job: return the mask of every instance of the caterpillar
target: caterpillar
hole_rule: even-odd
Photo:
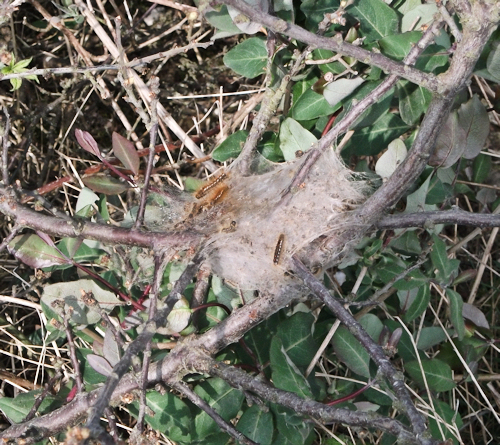
[[[283,251],[284,238],[284,234],[280,234],[275,248],[273,262],[276,265],[278,265],[280,260],[282,249]]]
[[[203,197],[208,194],[211,190],[227,178],[227,177],[226,173],[222,173],[222,174],[215,178],[207,184],[198,189],[194,196],[198,199],[199,199]]]

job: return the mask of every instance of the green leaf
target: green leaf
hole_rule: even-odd
[[[41,394],[42,390],[35,390],[19,394],[16,398],[0,397],[0,409],[9,420],[14,423],[21,423],[35,404],[35,399]],[[44,399],[38,410],[39,413],[46,413],[50,409],[55,409],[54,403],[57,399],[49,393]],[[60,403],[56,404],[60,406]]]
[[[365,80],[361,77],[357,77],[352,79],[340,79],[331,83],[326,86],[324,90],[323,95],[327,102],[333,107],[338,106],[341,101],[346,98],[358,88]]]
[[[417,344],[417,348],[424,351],[430,348],[439,344],[447,339],[446,333],[441,327],[437,326],[432,326],[430,327],[425,327],[420,331],[418,340]]]
[[[241,33],[238,27],[235,25],[228,12],[227,8],[224,4],[218,11],[213,9],[204,13],[204,16],[210,24],[216,28],[224,33],[224,36],[228,36]]]
[[[332,345],[339,359],[352,371],[369,379],[370,375],[369,365],[370,363],[370,357],[368,353],[354,336],[343,326],[337,330],[332,339]]]
[[[407,154],[407,150],[404,142],[399,138],[397,138],[389,143],[387,150],[378,160],[375,166],[375,170],[377,174],[383,178],[389,178],[396,169],[405,159]]]
[[[418,31],[413,31],[400,34],[391,34],[378,41],[383,54],[398,61],[404,59],[414,45],[422,37],[422,32]]]
[[[429,188],[428,193],[425,200],[426,204],[440,204],[452,197],[454,192],[452,186],[448,183],[443,182],[439,177],[439,174],[431,179],[431,182]]]
[[[96,385],[105,382],[107,378],[99,372],[92,368],[91,364],[87,358],[88,356],[93,354],[92,350],[84,348],[80,348],[76,350],[77,357],[80,363],[83,363],[82,377],[84,382],[89,385]]]
[[[256,404],[246,410],[241,417],[236,427],[238,430],[251,440],[261,445],[271,445],[273,436],[274,426],[273,417],[271,413],[262,410],[261,407]]]
[[[234,133],[224,140],[212,153],[212,158],[217,161],[221,162],[225,162],[231,158],[236,158],[240,154],[249,132],[246,130],[239,130]]]
[[[101,317],[100,312],[96,309],[90,307],[81,300],[82,292],[91,293],[97,301],[106,312],[110,312],[120,303],[115,294],[100,287],[92,280],[88,279],[81,279],[77,281],[63,282],[46,285],[43,290],[41,301],[47,306],[56,311],[62,319],[64,309],[58,306],[53,307],[52,303],[56,300],[60,300],[64,301],[65,305],[71,306],[73,309],[71,316],[71,320],[78,325],[85,325],[94,324],[100,321]]]
[[[112,137],[112,142],[113,152],[117,159],[119,159],[126,168],[130,170],[136,175],[138,174],[139,170],[140,159],[136,149],[133,143],[122,136],[116,132],[113,132]]]
[[[336,74],[340,74],[344,72],[346,68],[341,62],[336,61],[328,63],[319,65],[319,67],[323,73],[330,72]],[[333,57],[336,54],[332,51],[323,49],[316,49],[312,52],[313,60],[327,60]]]
[[[20,78],[13,78],[9,80],[12,86],[12,89],[9,91],[15,91],[19,89],[21,87],[22,83],[22,79]]]
[[[374,104],[367,108],[355,122],[351,129],[356,130],[372,125],[382,116],[388,113],[394,94],[394,88],[391,88]],[[338,123],[350,109],[356,101],[360,101],[380,85],[381,81],[376,80],[366,82],[359,87],[356,91],[343,102],[344,109],[337,118]]]
[[[97,174],[91,176],[83,177],[82,181],[85,185],[89,189],[95,192],[100,193],[107,195],[117,195],[129,189],[131,187],[128,183],[104,174]]]
[[[360,21],[360,29],[363,35],[367,36],[369,40],[378,40],[386,36],[398,33],[399,29],[399,20],[396,12],[381,0],[359,0],[346,9],[348,13]]]
[[[227,7],[230,16],[234,23],[239,29],[242,32],[248,34],[254,34],[259,31],[262,26],[258,23],[252,21],[246,16],[237,9],[229,5]],[[268,2],[264,0],[246,0],[246,3],[252,7],[263,11],[264,12],[268,12]]]
[[[280,148],[287,162],[296,158],[296,152],[299,151],[306,152],[317,140],[315,136],[307,130],[302,127],[298,122],[291,118],[287,118],[282,124],[280,130]]]
[[[378,341],[381,332],[383,328],[383,325],[379,317],[373,314],[366,314],[360,318],[359,322],[361,325],[374,341]]]
[[[232,69],[237,73],[248,78],[254,78],[264,73],[264,69],[267,63],[267,52],[264,40],[254,37],[244,41],[231,50],[224,56],[223,61],[226,66]]]
[[[486,64],[487,69],[490,74],[499,81],[500,79],[500,42],[495,42],[492,47],[491,51],[489,52]]]
[[[401,291],[415,289],[427,284],[429,280],[420,270],[415,270],[410,272],[406,277],[394,283],[394,288],[398,290],[403,290]],[[414,231],[409,233],[415,233]]]
[[[488,114],[485,107],[480,100],[477,95],[473,95],[471,99],[466,103],[461,105],[460,109],[458,111],[458,118],[460,127],[466,132],[466,146],[463,156],[467,159],[472,159],[476,157],[484,146],[489,133],[490,124]]]
[[[372,125],[356,131],[347,144],[343,152],[347,155],[352,154],[362,156],[371,156],[379,153],[388,146],[389,142],[395,139],[407,131],[409,127],[396,115],[391,113],[387,113],[382,116]]]
[[[283,162],[284,160],[283,154],[279,147],[279,141],[278,137],[276,133],[272,131],[266,131],[257,146],[258,150],[264,158],[272,162]]]
[[[340,0],[306,0],[301,2],[300,9],[304,14],[306,18],[306,27],[309,31],[314,32],[318,29],[318,25],[324,18],[325,13],[330,13],[337,10],[340,5]]]
[[[273,412],[276,422],[275,430],[277,436],[271,445],[309,445],[313,443],[315,437],[313,425],[309,422],[305,422],[303,418],[297,415],[291,410],[277,405],[271,404],[271,408]]]
[[[404,213],[412,213],[425,211],[429,210],[433,210],[437,207],[434,205],[430,205],[426,203],[430,182],[432,178],[432,175],[429,175],[422,185],[414,192],[407,197],[407,204]]]
[[[32,60],[32,58],[28,58],[30,59],[24,59],[16,63],[13,67],[13,73],[20,73],[26,71],[26,67],[29,65]]]
[[[415,230],[410,231],[406,231],[402,234],[391,241],[389,245],[393,250],[399,253],[406,255],[419,255],[422,251],[419,238]]]
[[[17,259],[31,267],[36,268],[43,268],[55,265],[67,264],[68,260],[55,248],[49,245],[36,234],[25,234],[17,236],[8,243],[7,248],[10,254],[14,255]]]
[[[420,30],[422,26],[428,25],[434,20],[434,15],[438,13],[437,5],[433,4],[422,4],[404,14],[401,27],[403,32],[409,31],[412,26],[414,30]]]
[[[422,370],[423,369],[428,386],[431,391],[441,392],[453,389],[456,385],[453,379],[452,371],[449,365],[437,359],[433,359],[431,360],[422,360],[421,362],[422,368],[421,370],[419,363],[416,360],[405,364],[405,368],[410,376],[421,388],[425,388],[424,381],[422,374]]]
[[[460,125],[457,111],[453,111],[449,116],[445,123],[442,127],[437,139],[434,150],[428,162],[428,164],[435,167],[446,168],[451,166],[457,162],[464,153],[466,146],[466,131]]]
[[[189,408],[182,400],[170,393],[161,394],[155,391],[151,391],[146,394],[146,399],[147,405],[151,410],[154,415],[146,415],[145,420],[154,430],[164,433],[170,440],[178,442],[190,443],[191,439],[191,434],[192,416]],[[137,403],[134,404],[133,414],[137,414]]]
[[[313,395],[310,386],[308,382],[297,367],[292,361],[284,349],[282,340],[278,336],[274,336],[271,343],[270,354],[270,363],[272,371],[272,375],[273,383],[277,388],[293,392],[303,398],[312,398]]]
[[[474,159],[473,166],[473,170],[472,181],[476,183],[482,183],[488,178],[491,168],[492,164],[491,155],[480,154]]]
[[[406,323],[409,323],[424,313],[430,301],[430,291],[429,286],[419,286],[417,294],[415,298],[406,311],[403,318]]]
[[[399,105],[400,114],[403,121],[409,125],[413,125],[418,122],[421,116],[426,110],[432,98],[432,95],[429,90],[405,80],[401,80],[397,85],[397,89],[400,100]]]
[[[244,339],[247,346],[254,352],[257,362],[262,365],[269,361],[269,347],[262,348],[262,344],[270,345],[272,338],[276,332],[279,321],[279,314],[275,314],[250,330],[245,336]]]
[[[441,431],[444,431],[445,439],[451,439],[454,444],[458,445],[458,442],[456,438],[456,431],[462,431],[463,422],[459,412],[449,404],[439,399],[434,399],[434,408],[438,416],[430,416],[428,417],[430,431],[433,437],[442,437]],[[437,424],[438,420],[441,428],[439,428]]]
[[[437,270],[436,278],[441,284],[446,285],[452,282],[454,278],[458,275],[458,268],[461,261],[454,259],[449,259],[446,248],[446,244],[437,236],[433,234],[433,240],[434,244],[430,256],[433,265]]]
[[[244,396],[241,392],[231,387],[220,378],[209,378],[202,383],[196,386],[194,391],[210,406],[215,409],[220,416],[229,421],[235,417],[241,408]],[[219,432],[219,428],[213,419],[205,412],[202,411],[196,415],[194,423],[195,433],[198,438],[202,439],[211,434]]]
[[[306,367],[311,361],[317,349],[317,345],[312,336],[313,327],[315,320],[313,315],[309,313],[299,312],[280,324],[278,328],[277,335],[282,341],[284,351],[297,366],[302,366]]]
[[[450,319],[456,331],[459,340],[463,340],[465,333],[465,325],[463,315],[462,313],[463,309],[463,300],[461,295],[455,291],[451,289],[446,289],[446,295],[448,296],[450,303]]]
[[[330,115],[340,108],[341,104],[339,103],[333,106],[328,103],[324,96],[317,93],[311,89],[304,92],[294,104],[290,115],[296,120],[309,120],[324,116]]]

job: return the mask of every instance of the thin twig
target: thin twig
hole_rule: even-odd
[[[154,258],[155,269],[154,272],[154,280],[152,290],[150,295],[148,321],[154,320],[157,312],[157,304],[163,279],[165,269],[168,263],[167,258],[165,258],[164,254],[157,254]],[[146,412],[146,392],[148,384],[148,373],[151,357],[151,339],[145,344],[141,378],[141,391],[140,404],[136,427],[138,432],[142,432],[144,428],[144,420]]]
[[[154,96],[151,101],[151,114],[149,122],[144,122],[147,126],[150,125],[150,139],[148,160],[144,180],[143,190],[142,188],[140,203],[135,226],[136,231],[143,224],[147,198],[149,189],[149,185],[153,168],[155,153],[156,140],[158,128],[157,108],[159,91],[159,78],[155,76],[151,80],[150,85],[151,91]]]
[[[67,342],[69,353],[75,376],[75,380],[77,388],[77,393],[80,394],[82,393],[83,385],[83,380],[82,375],[80,369],[80,364],[76,355],[76,348],[73,339],[73,333],[71,328],[69,322],[73,308],[69,306],[65,306],[63,319],[64,327],[67,339]]]
[[[5,120],[4,124],[3,133],[1,137],[2,139],[2,155],[1,162],[2,166],[1,171],[3,183],[6,187],[10,185],[10,180],[8,172],[8,150],[10,146],[9,136],[10,128],[10,116],[6,107],[3,107],[3,111],[5,116]]]
[[[483,214],[468,212],[457,207],[446,211],[433,211],[391,215],[382,217],[376,224],[376,228],[380,230],[385,229],[393,229],[417,227],[430,228],[437,224],[451,224],[471,226],[482,228],[493,227],[500,227],[500,215],[495,213],[491,214]],[[500,211],[499,205],[498,211]]]
[[[185,249],[196,244],[201,235],[192,232],[168,233],[131,231],[125,228],[83,221],[74,221],[70,225],[66,220],[36,212],[18,203],[12,190],[0,186],[0,212],[13,218],[24,226],[55,236],[91,239],[108,243],[145,247],[158,249],[165,248],[174,248]]]
[[[54,376],[45,384],[43,389],[41,393],[36,397],[35,402],[33,406],[22,422],[28,422],[35,417],[38,410],[40,406],[47,396],[53,389],[56,383],[61,379],[62,375],[61,370],[58,370]]]

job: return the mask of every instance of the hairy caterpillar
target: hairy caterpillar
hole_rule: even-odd
[[[283,248],[284,240],[284,234],[280,234],[274,253],[273,263],[276,265],[278,265],[280,260],[281,254]]]
[[[198,200],[199,199],[203,197],[208,194],[211,190],[218,186],[221,182],[225,180],[227,177],[226,173],[222,173],[222,174],[215,178],[207,184],[203,186],[195,192],[195,196]]]

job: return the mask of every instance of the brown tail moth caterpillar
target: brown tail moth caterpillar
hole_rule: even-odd
[[[196,191],[195,196],[198,200],[199,199],[203,197],[209,193],[213,188],[217,186],[223,181],[224,181],[227,176],[226,173],[222,173],[222,174],[215,178],[205,185]]]
[[[284,240],[284,234],[280,234],[278,241],[275,248],[273,262],[276,265],[278,265],[280,260],[281,254],[283,248]]]

